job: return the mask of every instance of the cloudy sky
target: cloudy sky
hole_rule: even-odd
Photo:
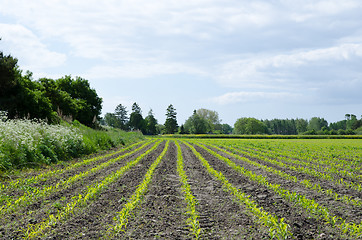
[[[362,111],[362,0],[247,0],[152,0],[96,0],[0,0],[0,51],[18,58],[21,69],[33,71],[35,80],[42,77],[58,78],[65,75],[80,76],[89,80],[91,85],[103,99],[103,113],[112,112],[119,102],[130,110],[134,101],[142,107],[144,117],[152,108],[158,121],[164,124],[167,105],[173,104],[176,109],[179,124],[183,123],[192,113],[194,109],[203,108],[217,111],[223,123],[233,125],[236,119],[242,117],[254,117],[259,119],[323,117],[330,122],[343,120],[345,113],[352,113],[360,117]]]

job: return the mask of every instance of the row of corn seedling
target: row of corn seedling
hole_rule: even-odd
[[[146,192],[148,188],[148,186],[152,179],[155,170],[163,158],[167,151],[169,146],[169,141],[167,141],[163,151],[152,164],[145,175],[142,181],[138,186],[136,190],[133,194],[129,199],[120,212],[118,212],[116,217],[114,217],[114,221],[116,221],[116,224],[110,228],[109,227],[107,238],[112,238],[110,237],[116,235],[125,230],[127,226],[129,216],[136,207],[140,205],[141,200]]]
[[[176,140],[177,152],[177,171],[181,181],[182,185],[181,187],[184,194],[184,200],[186,201],[187,205],[186,209],[186,213],[188,217],[186,222],[190,227],[190,229],[193,235],[194,239],[199,239],[201,234],[201,230],[199,220],[199,215],[196,209],[196,207],[198,203],[197,199],[193,195],[191,190],[191,186],[188,183],[188,179],[186,173],[184,169],[184,163],[181,148],[178,142]]]
[[[355,166],[348,165],[341,163],[340,159],[338,163],[337,163],[330,158],[328,159],[315,159],[307,155],[298,155],[294,152],[280,150],[278,153],[275,149],[269,150],[271,149],[251,148],[246,148],[239,145],[241,144],[226,144],[226,146],[232,146],[240,151],[244,155],[257,158],[262,157],[266,157],[277,160],[279,162],[292,163],[294,168],[305,169],[305,172],[310,171],[315,177],[319,172],[321,176],[326,175],[324,178],[329,178],[329,176],[335,180],[336,180],[338,176],[346,178],[351,179],[355,181],[360,181],[362,178],[362,176],[358,170],[357,171]],[[349,185],[353,186],[353,182]],[[346,182],[348,185],[348,181],[343,181]],[[338,181],[340,178],[338,177]]]
[[[140,161],[142,159],[153,151],[158,147],[161,142],[157,142],[154,146],[143,153],[141,155],[124,166],[117,171],[109,175],[104,179],[100,182],[97,182],[88,187],[85,193],[73,197],[71,201],[67,204],[63,210],[54,215],[50,214],[44,221],[34,225],[30,224],[24,231],[24,238],[28,239],[39,238],[40,235],[45,233],[48,229],[65,220],[75,213],[77,209],[86,206],[92,200],[96,199],[102,191],[107,190],[108,186],[116,181],[127,171],[132,167],[138,164]]]
[[[362,202],[359,198],[355,198],[351,196],[339,194],[331,189],[325,189],[321,187],[319,183],[312,183],[310,180],[306,179],[301,180],[296,177],[276,169],[272,167],[267,166],[251,160],[245,157],[241,157],[241,156],[236,154],[244,153],[231,147],[225,146],[228,150],[227,151],[214,145],[206,144],[209,146],[213,147],[219,151],[223,152],[234,158],[242,161],[257,167],[263,169],[268,172],[270,172],[283,178],[287,180],[290,180],[307,188],[311,189],[320,193],[326,194],[334,198],[334,200],[341,201],[347,204],[358,206],[362,207]],[[263,156],[250,155],[264,161],[283,168],[286,168],[286,164],[283,163],[276,160],[267,158]]]
[[[123,155],[119,156],[101,164],[93,168],[70,177],[66,180],[60,181],[55,185],[51,186],[44,186],[41,188],[36,188],[26,192],[21,196],[17,198],[12,199],[8,199],[8,201],[0,207],[0,216],[7,213],[13,212],[22,207],[29,205],[39,199],[50,195],[51,194],[61,190],[61,189],[65,189],[71,186],[76,182],[79,181],[89,175],[97,172],[116,162],[129,156],[139,151],[151,143],[152,142],[147,142],[143,144],[143,145],[136,149]]]
[[[225,176],[220,172],[215,170],[211,166],[207,161],[193,146],[186,142],[184,142],[192,151],[196,156],[202,163],[209,173],[222,182],[224,188],[230,193],[235,196],[239,203],[245,206],[256,218],[259,223],[265,226],[269,229],[269,234],[271,239],[275,238],[280,239],[286,239],[292,235],[289,229],[291,227],[286,223],[285,223],[283,218],[279,219],[274,215],[264,211],[262,207],[258,207],[258,205],[251,199],[249,195],[247,195],[231,184]]]
[[[50,177],[55,176],[57,176],[63,173],[80,167],[89,165],[102,159],[111,157],[119,154],[135,147],[136,146],[141,144],[145,142],[146,141],[141,141],[143,142],[138,142],[131,145],[127,147],[110,153],[105,155],[102,155],[87,159],[84,159],[83,161],[72,164],[62,169],[52,170],[42,173],[38,175],[27,178],[21,178],[11,181],[6,182],[6,184],[4,184],[0,185],[0,191],[3,192],[7,189],[14,190],[12,189],[18,188],[22,188],[24,185],[26,189],[27,187],[25,186],[36,184],[40,182],[45,181]]]
[[[318,140],[308,144],[304,143],[288,142],[279,143],[281,142],[267,142],[267,144],[254,144],[250,149],[267,153],[271,153],[277,157],[282,156],[297,159],[301,164],[306,163],[308,166],[312,164],[317,166],[324,165],[333,168],[330,170],[338,173],[338,170],[341,171],[339,174],[350,172],[360,173],[361,168],[361,163],[362,159],[361,157],[362,151],[359,151],[354,148],[346,149],[345,145],[340,146],[335,143],[331,146],[325,146],[325,141],[321,147]],[[337,153],[335,152],[338,147],[342,149]],[[341,141],[347,141],[345,140],[338,140]]]
[[[362,191],[362,184],[355,182],[349,181],[342,178],[338,178],[332,175],[327,173],[323,173],[307,167],[299,166],[295,166],[287,164],[282,163],[284,162],[278,161],[280,159],[273,160],[270,158],[263,156],[262,154],[249,152],[242,151],[241,153],[248,156],[257,158],[264,161],[273,162],[273,164],[276,164],[280,166],[283,165],[283,167],[293,171],[304,173],[314,177],[320,178],[333,183],[337,184],[353,189],[357,191]],[[229,149],[234,149],[232,148],[227,146],[223,146]]]
[[[288,201],[305,209],[307,213],[314,217],[318,219],[324,220],[327,224],[329,224],[333,227],[340,229],[343,234],[347,234],[351,237],[362,237],[362,222],[358,223],[348,222],[340,217],[336,216],[333,216],[327,208],[320,205],[312,199],[309,199],[303,195],[283,188],[279,184],[275,184],[269,183],[266,177],[253,173],[253,172],[235,164],[234,162],[227,158],[222,156],[215,152],[209,149],[202,145],[198,145],[220,160],[225,162],[229,166],[250,180],[258,183],[273,191],[280,196]]]

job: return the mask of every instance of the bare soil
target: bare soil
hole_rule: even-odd
[[[185,203],[177,170],[177,148],[172,140],[168,151],[154,173],[152,180],[139,206],[131,214],[126,228],[117,239],[193,239],[190,229],[186,222],[187,217]],[[199,160],[186,145],[181,144],[183,158],[186,172],[192,192],[198,201],[197,209],[201,230],[201,239],[269,239],[268,229],[258,224],[256,220],[243,205],[236,201],[234,197],[223,189],[222,183],[208,173]],[[38,239],[101,239],[115,222],[114,219],[134,192],[151,165],[161,153],[165,146],[165,141],[153,151],[106,189],[86,206],[78,209],[66,221],[60,222]],[[268,212],[284,219],[290,226],[295,239],[348,239],[341,236],[341,233],[309,215],[301,208],[293,205],[265,187],[252,181],[238,173],[222,161],[213,156],[203,149],[194,145],[196,149],[210,164],[214,169],[221,172],[232,184],[251,197],[258,205]],[[137,157],[152,146],[152,144],[142,150],[95,173],[88,176],[65,189],[61,189],[54,193],[19,209],[14,213],[5,215],[0,218],[0,239],[19,239],[23,237],[23,231],[33,224],[40,223],[50,215],[62,210],[67,203],[71,201],[73,197],[86,192],[88,186],[101,181],[106,177]],[[228,156],[235,163],[264,176],[272,183],[279,184],[284,188],[304,194],[309,198],[314,199],[320,204],[329,208],[332,214],[343,217],[349,221],[360,222],[362,215],[361,209],[335,201],[329,197],[304,188],[293,182],[287,181],[265,171]],[[111,158],[104,158],[99,161],[89,165],[69,171],[32,186],[40,188],[56,184],[61,180],[90,169]],[[21,191],[16,189],[14,196],[20,195]],[[322,181],[318,180],[324,186],[330,186]],[[308,177],[303,174],[296,177]],[[334,186],[337,191],[344,191]],[[352,195],[356,192],[345,192]]]

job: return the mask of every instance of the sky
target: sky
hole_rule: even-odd
[[[343,120],[346,113],[351,113],[360,118],[362,111],[362,1],[358,0],[206,0],[106,0],[102,1],[86,0],[0,0],[0,51],[17,58],[20,69],[33,71],[34,80],[44,77],[56,79],[66,75],[77,76],[87,79],[103,100],[103,113],[113,112],[118,103],[126,106],[130,114],[133,102],[140,104],[144,118],[151,108],[158,122],[164,124],[167,107],[171,104],[176,108],[178,124],[182,125],[195,109],[204,108],[217,111],[222,122],[232,125],[240,117],[254,117],[258,119],[323,117],[329,122]]]

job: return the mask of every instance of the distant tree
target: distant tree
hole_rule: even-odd
[[[262,134],[266,133],[266,127],[264,123],[254,118],[238,118],[234,125],[234,134]]]
[[[165,133],[165,126],[161,124],[157,124],[156,126],[156,130],[157,134],[164,133]]]
[[[314,117],[309,121],[307,129],[308,128],[309,132],[311,130],[318,131],[322,129],[324,127],[328,127],[328,123],[324,118]]]
[[[145,118],[146,126],[146,131],[145,129],[146,134],[151,135],[155,135],[157,134],[157,130],[156,125],[157,125],[157,121],[154,116],[153,113],[152,109],[151,109],[148,114],[149,115]]]
[[[233,130],[233,128],[228,124],[224,123],[223,125],[222,123],[222,134],[231,134]]]
[[[193,115],[189,117],[186,121],[184,126],[186,131],[192,134],[206,134],[209,128],[209,124],[206,119],[202,117],[198,114],[196,110],[194,110]]]
[[[212,132],[217,129],[218,124],[220,124],[221,120],[220,121],[219,116],[217,112],[215,111],[210,110],[202,108],[200,110],[199,108],[196,112],[198,115],[199,116],[207,121],[207,132]]]
[[[106,113],[104,117],[104,120],[107,126],[118,128],[120,125],[119,119],[117,117],[114,113]]]
[[[298,119],[298,117],[295,121],[297,133],[300,134],[307,131],[308,123],[308,121],[304,119]]]
[[[177,133],[178,126],[176,116],[177,115],[176,110],[173,106],[174,105],[170,104],[167,109],[166,111],[166,115],[165,128],[165,133],[168,134],[174,134],[176,131]]]
[[[183,123],[180,127],[179,133],[182,134],[186,134],[187,133],[185,129]]]
[[[358,126],[358,121],[356,115],[352,114],[350,114],[350,118],[347,120],[346,127],[347,131],[349,129],[357,129],[353,127]]]
[[[130,114],[130,118],[128,123],[131,130],[139,130],[143,132],[141,133],[145,133],[145,122],[142,116],[142,112],[141,109],[137,103],[135,102],[132,106],[132,113]]]
[[[121,104],[120,104],[116,106],[114,114],[118,119],[119,121],[119,128],[124,129],[122,130],[127,130],[127,127],[128,119],[126,107]]]

